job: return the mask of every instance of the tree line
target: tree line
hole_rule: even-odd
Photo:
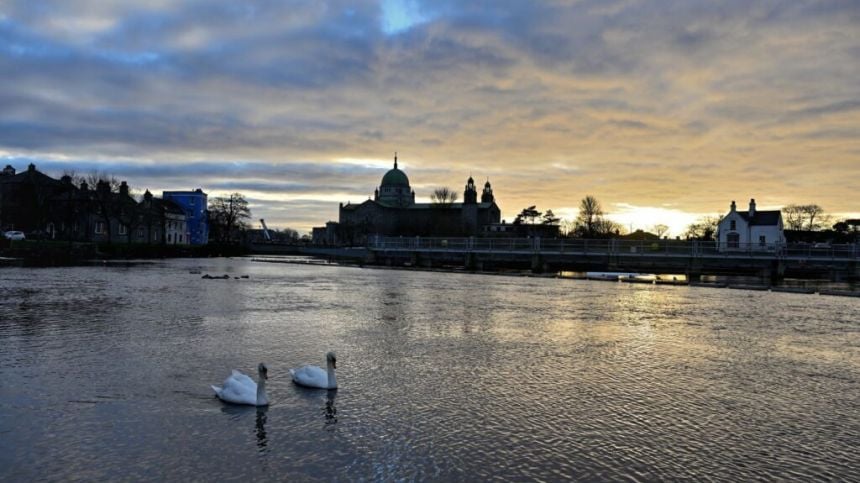
[[[211,198],[207,207],[208,212],[209,232],[210,240],[219,243],[236,243],[244,240],[245,234],[251,227],[252,213],[246,197],[241,193],[235,192],[228,195]],[[96,170],[86,174],[80,174],[73,170],[65,170],[62,176],[69,176],[73,183],[79,186],[84,183],[94,187],[101,183],[107,183],[112,193],[119,192],[121,181],[115,176],[103,171]],[[269,229],[270,233],[277,235],[278,239],[285,240],[298,241],[304,238],[296,230],[289,228],[282,229]],[[129,187],[129,195],[142,200],[143,194],[133,188]],[[452,192],[447,195],[452,197],[450,202],[454,202],[457,194]]]
[[[622,225],[607,218],[600,202],[592,195],[587,195],[580,201],[578,214],[574,220],[561,220],[550,210],[543,212],[537,210],[535,205],[524,208],[515,218],[514,224],[526,223],[552,225],[560,225],[562,235],[579,238],[608,238],[625,234],[625,230]],[[838,237],[860,231],[858,220],[840,220],[833,224],[833,219],[819,204],[789,204],[781,209],[785,229],[800,232],[815,232],[830,231]],[[722,216],[718,214],[703,216],[689,224],[682,236],[689,240],[714,240]],[[660,238],[665,237],[669,230],[668,224],[658,223],[650,227],[650,232]]]

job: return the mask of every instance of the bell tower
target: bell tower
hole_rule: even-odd
[[[473,178],[470,176],[467,181],[464,192],[463,201],[464,199],[464,204],[473,204],[477,203],[477,191],[474,182]]]
[[[481,203],[490,203],[494,202],[494,197],[490,182],[487,180],[484,186],[481,198]]]

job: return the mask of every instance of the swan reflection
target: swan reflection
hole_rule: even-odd
[[[222,413],[229,415],[231,420],[238,421],[250,416],[250,414],[255,413],[255,427],[254,431],[256,439],[256,444],[260,452],[264,452],[267,450],[268,442],[266,427],[267,419],[268,406],[263,406],[257,407],[241,405],[226,405],[221,408]]]
[[[325,405],[323,409],[325,420],[325,425],[328,426],[333,425],[337,423],[337,409],[335,405],[335,401],[337,394],[337,389],[329,390],[327,392]]]
[[[267,419],[268,406],[256,408],[256,429],[255,433],[257,438],[257,446],[261,452],[266,450],[268,444],[265,426]]]

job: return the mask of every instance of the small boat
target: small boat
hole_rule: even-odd
[[[657,277],[655,274],[628,273],[619,277],[620,281],[627,283],[633,283],[654,284]]]
[[[621,275],[626,275],[626,273],[620,272],[586,272],[586,279],[591,280],[616,281],[618,281]]]

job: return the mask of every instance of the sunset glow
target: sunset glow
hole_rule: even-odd
[[[489,3],[407,0],[361,2],[195,3],[159,2],[143,7],[104,2],[7,2],[0,6],[0,68],[5,73],[0,102],[0,163],[22,169],[32,162],[45,173],[104,171],[126,180],[137,192],[200,188],[215,196],[237,191],[251,198],[255,218],[266,218],[270,226],[307,230],[337,217],[338,203],[364,200],[373,193],[396,151],[419,199],[427,199],[434,188],[445,186],[461,193],[467,177],[492,181],[503,218],[510,220],[530,204],[572,219],[583,196],[595,195],[611,218],[629,230],[667,224],[673,237],[699,216],[725,213],[730,202],[756,198],[763,207],[778,208],[789,203],[817,203],[835,217],[860,216],[855,180],[860,178],[860,37],[860,15],[854,2],[739,3],[602,1]]]

